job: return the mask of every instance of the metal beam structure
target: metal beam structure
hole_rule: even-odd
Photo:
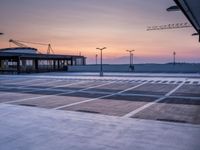
[[[152,26],[147,27],[147,31],[159,30],[174,29],[184,28],[188,28],[192,27],[191,24],[186,22],[187,23],[182,23],[170,24],[166,25]]]
[[[199,43],[200,41],[200,11],[199,7],[200,9],[200,4],[199,0],[174,0],[174,1],[176,4],[180,9],[186,17],[190,22],[195,29],[199,35]]]
[[[22,43],[31,44],[44,46],[48,46],[47,50],[47,54],[52,54],[50,53],[54,54],[54,52],[51,46],[51,44],[42,43],[34,42],[29,42],[25,41],[17,40],[10,39],[9,42],[14,44],[20,47],[30,47]]]
[[[167,11],[171,12],[172,11],[180,11],[180,8],[177,6],[172,6],[168,8],[167,7]]]

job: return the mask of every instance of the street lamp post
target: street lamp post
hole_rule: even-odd
[[[95,55],[96,64],[97,66],[98,60],[97,62],[98,56],[98,54]]]
[[[176,52],[173,52],[173,63],[175,66],[176,62]]]
[[[107,48],[105,47],[101,48],[95,48],[101,51],[99,52],[101,53],[100,56],[100,76],[103,76],[103,70],[102,59],[103,61],[102,55],[102,51]]]
[[[134,70],[133,66],[134,68],[133,63],[133,52],[136,50],[127,50],[125,51],[129,52],[130,56],[130,63],[129,67],[131,70],[132,71]]]

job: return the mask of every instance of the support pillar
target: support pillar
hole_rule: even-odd
[[[56,70],[56,62],[55,61],[57,60],[53,60],[53,69]]]
[[[38,72],[38,67],[39,69],[38,64],[38,59],[33,60],[35,61],[35,71]]]
[[[20,74],[21,73],[20,62],[20,57],[17,57],[17,74]]]
[[[71,58],[71,66],[73,66],[73,58]]]
[[[58,70],[60,70],[60,60],[58,60]]]

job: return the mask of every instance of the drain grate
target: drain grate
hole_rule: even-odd
[[[156,119],[156,120],[161,121],[171,122],[182,123],[187,123],[187,122],[183,120],[179,120],[167,119],[158,119],[160,118]]]
[[[37,107],[37,105],[29,104],[20,104],[18,105],[24,106],[33,107]]]
[[[194,81],[193,84],[198,84],[198,81]]]
[[[75,110],[79,112],[92,113],[99,114],[99,112],[86,110]]]

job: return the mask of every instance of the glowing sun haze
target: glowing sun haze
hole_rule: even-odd
[[[63,54],[79,54],[79,52],[88,58],[88,63],[94,63],[95,54],[100,52],[96,51],[96,47],[102,47],[106,46],[107,48],[104,52],[104,61],[107,63],[128,63],[128,53],[124,50],[129,49],[134,49],[135,63],[141,63],[152,62],[161,63],[170,62],[172,58],[172,52],[175,51],[177,52],[178,61],[185,62],[199,62],[199,44],[197,38],[190,35],[196,31],[192,28],[171,30],[155,31],[147,32],[145,27],[152,25],[160,25],[172,23],[188,22],[181,12],[166,12],[166,8],[174,4],[173,0],[0,0],[0,32],[4,32],[6,34],[0,37],[0,48],[8,47],[8,39],[12,38],[12,39],[36,42],[51,43],[55,52]],[[42,47],[35,45],[28,45],[30,46],[39,48],[45,52],[46,47]]]

